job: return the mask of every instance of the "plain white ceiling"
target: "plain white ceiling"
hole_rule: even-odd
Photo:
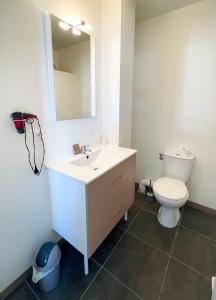
[[[136,22],[144,21],[145,20],[161,15],[170,11],[175,10],[184,6],[190,5],[194,3],[202,1],[203,0],[136,0]]]

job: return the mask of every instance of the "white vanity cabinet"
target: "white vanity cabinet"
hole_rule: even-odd
[[[53,229],[78,250],[84,255],[85,274],[88,274],[88,259],[95,251],[118,222],[128,210],[134,201],[134,195],[136,155],[135,153],[113,167],[109,170],[88,183],[76,179],[50,168],[49,173],[52,213],[52,219]]]
[[[135,180],[135,156],[133,156],[112,169],[96,180],[86,186],[86,200],[87,208],[86,212],[87,224],[87,255],[90,257],[113,228],[123,216],[134,202]]]

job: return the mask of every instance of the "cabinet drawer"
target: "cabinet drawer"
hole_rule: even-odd
[[[135,155],[134,155],[91,183],[86,187],[87,205],[87,213],[88,247],[88,256],[91,256],[104,239],[121,218],[125,212],[132,204],[134,200],[135,169]]]

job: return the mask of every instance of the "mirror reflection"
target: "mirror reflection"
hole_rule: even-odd
[[[66,120],[70,119],[90,117],[92,116],[91,109],[91,50],[90,35],[83,31],[64,22],[55,16],[51,15],[52,42],[53,52],[54,85],[55,98],[56,116],[56,120]]]

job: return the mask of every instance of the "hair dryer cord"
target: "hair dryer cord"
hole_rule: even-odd
[[[44,161],[45,151],[45,147],[42,134],[40,123],[37,117],[35,117],[39,128],[43,151],[41,164],[39,170],[36,163],[36,155],[35,138],[33,124],[34,122],[34,118],[26,118],[24,122],[24,128],[25,144],[28,154],[28,160],[32,170],[33,171],[35,175],[39,176],[41,173]],[[26,123],[31,126],[32,137],[33,147],[33,163],[32,165],[31,159],[31,155],[30,150],[27,143],[26,128]]]

